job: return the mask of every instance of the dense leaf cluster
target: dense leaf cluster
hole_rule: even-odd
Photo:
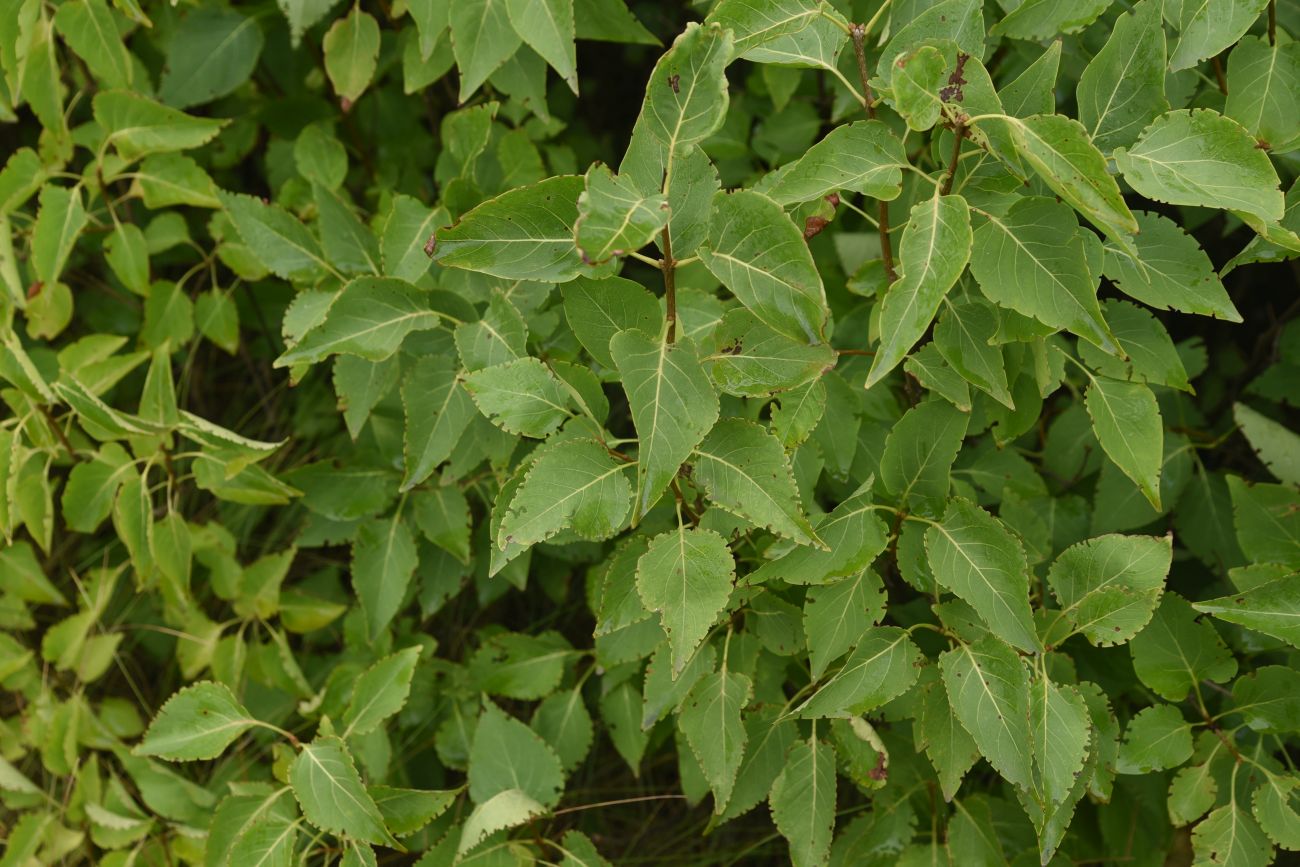
[[[6,0],[0,7],[0,685],[0,865],[469,865],[650,863],[1263,865],[1300,845],[1300,539],[1300,330],[1293,258],[1300,256],[1300,7],[1270,0],[763,0],[397,0],[339,6],[331,1]]]

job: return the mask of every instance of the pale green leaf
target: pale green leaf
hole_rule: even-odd
[[[449,5],[449,21],[452,47],[460,77],[459,102],[464,103],[500,67],[513,56],[522,44],[522,40],[510,22],[507,0],[459,0]]]
[[[349,836],[366,842],[397,847],[397,843],[385,826],[378,808],[363,785],[351,755],[343,741],[335,736],[318,736],[312,743],[304,744],[288,770],[290,784],[307,821],[324,831]]]
[[[809,654],[810,671],[814,679],[819,679],[829,664],[853,648],[870,627],[884,616],[886,594],[880,578],[871,569],[864,569],[857,574],[845,577],[831,583],[810,588],[805,600],[803,623]]]
[[[47,184],[41,191],[39,198],[40,205],[31,239],[31,262],[36,278],[43,283],[55,283],[60,277],[79,235],[87,222],[87,218],[80,189]]]
[[[1284,199],[1278,176],[1267,155],[1242,125],[1209,109],[1170,111],[1155,120],[1132,147],[1116,149],[1114,157],[1127,182],[1140,194],[1154,200],[1171,204],[1231,209],[1253,215],[1266,222],[1280,221],[1284,213]]]
[[[1180,33],[1179,39],[1171,54],[1169,67],[1173,72],[1185,69],[1216,55],[1236,43],[1259,17],[1267,4],[1267,0],[1182,0],[1181,14],[1175,22]],[[1170,6],[1174,11],[1179,6]]]
[[[900,363],[929,327],[943,299],[965,269],[972,247],[969,207],[961,195],[936,196],[914,206],[902,235],[899,251],[900,272],[897,281],[890,285],[880,306],[880,342],[865,384],[869,388],[878,382]]]
[[[1177,707],[1167,704],[1158,704],[1144,709],[1129,721],[1117,760],[1117,771],[1122,774],[1145,774],[1176,767],[1191,757],[1193,752],[1192,728]]]
[[[1062,609],[1055,616],[1066,620],[1075,632],[1082,633],[1093,645],[1106,646],[1127,642],[1150,621],[1163,589],[1172,558],[1172,545],[1170,537],[1132,536],[1112,534],[1077,543],[1060,554],[1050,568],[1046,579]],[[1057,645],[1062,641],[1053,627],[1049,627],[1050,640]]]
[[[1289,776],[1267,773],[1263,782],[1252,797],[1252,812],[1261,829],[1274,844],[1291,851],[1300,850],[1300,779],[1293,774]]]
[[[550,65],[565,81],[575,95],[579,91],[576,64],[574,9],[573,0],[505,0],[510,21],[518,35]]]
[[[1020,649],[1032,652],[1040,648],[1029,605],[1028,565],[1020,542],[1000,521],[969,501],[955,498],[950,502],[941,522],[932,525],[926,530],[925,547],[935,577],[941,585],[971,605],[993,632]]]
[[[607,368],[615,368],[615,363],[610,351],[610,339],[621,330],[636,329],[647,334],[660,334],[663,324],[663,315],[658,300],[640,284],[620,277],[610,277],[599,281],[580,277],[563,285],[564,310],[566,319],[580,343],[594,359]]]
[[[462,827],[457,848],[457,855],[462,856],[468,853],[489,836],[499,831],[514,827],[546,814],[547,808],[519,789],[504,789],[475,807]]]
[[[714,198],[708,240],[698,251],[703,263],[752,312],[775,330],[792,338],[809,343],[824,343],[826,325],[829,315],[821,279],[802,234],[778,204],[760,193],[741,191],[734,193],[719,192]]]
[[[485,702],[483,711],[478,720],[469,754],[469,790],[471,798],[480,805],[504,791],[519,790],[544,806],[554,806],[560,798],[564,779],[560,760],[540,736],[521,721],[509,715],[490,702]]]
[[[460,438],[475,416],[476,410],[472,399],[459,380],[455,371],[446,359],[435,357],[420,358],[403,383],[402,398],[406,419],[404,442],[405,465],[402,487],[405,491],[429,478],[438,465],[450,457]]]
[[[838,126],[804,153],[799,159],[764,177],[755,188],[783,206],[815,200],[839,191],[857,192],[881,200],[895,200],[901,191],[902,168],[907,162],[902,143],[882,121],[857,121]]]
[[[1057,0],[1026,0],[991,27],[990,34],[1028,40],[1045,40],[1061,34],[1076,33],[1091,24],[1111,5],[1111,0],[1083,0],[1073,3],[1062,3]]]
[[[185,688],[176,693],[163,705],[134,751],[136,755],[155,756],[174,761],[188,761],[212,759],[222,754],[226,748],[248,729],[258,724],[225,685],[209,681],[204,681]]]
[[[1271,842],[1250,814],[1234,801],[1218,808],[1212,812],[1193,829],[1191,841],[1196,865],[1222,865],[1226,867],[1262,867],[1272,861],[1273,852]]]
[[[820,584],[835,578],[860,574],[888,545],[888,529],[876,512],[881,508],[874,505],[869,481],[819,521],[815,528],[816,535],[827,545],[825,549],[807,545],[795,547],[750,573],[745,580],[750,584],[759,584],[775,579],[791,584]]]
[[[500,428],[508,432],[541,439],[558,427],[570,414],[568,407],[570,399],[562,384],[544,363],[533,357],[523,358],[474,372],[465,376],[464,385],[481,412]]]
[[[881,454],[879,487],[900,505],[929,514],[939,515],[949,492],[951,469],[967,432],[970,417],[943,401],[931,400],[909,409],[890,431]]]
[[[94,117],[106,136],[106,142],[112,144],[124,159],[131,161],[150,154],[196,148],[213,139],[228,121],[191,116],[126,89],[97,92],[92,102]]]
[[[714,795],[714,813],[721,813],[730,798],[747,743],[747,733],[741,719],[741,712],[749,700],[752,686],[750,678],[743,674],[724,670],[708,674],[697,682],[682,706],[678,723]]]
[[[1228,61],[1228,93],[1223,114],[1240,122],[1256,138],[1267,143],[1273,153],[1286,153],[1300,147],[1300,41],[1277,39],[1273,45],[1264,37],[1246,36],[1233,48]]]
[[[350,702],[342,718],[345,729],[344,738],[354,735],[363,735],[373,730],[381,723],[401,710],[406,703],[416,665],[420,655],[420,648],[416,646],[405,649],[382,659],[363,672],[355,681]]]
[[[804,513],[789,464],[780,442],[759,424],[740,419],[726,419],[719,422],[696,448],[693,458],[693,479],[714,503],[756,525],[805,545],[824,547]]]
[[[323,318],[274,362],[277,368],[303,363],[312,364],[336,354],[353,355],[371,361],[382,361],[396,352],[409,333],[438,327],[443,316],[431,307],[429,295],[396,278],[360,277],[351,281],[335,296]]]
[[[702,360],[709,366],[713,378],[723,392],[744,397],[762,397],[796,388],[808,382],[834,366],[836,354],[828,344],[808,345],[773,330],[747,309],[735,309],[728,312],[715,329],[713,335],[714,351]]]
[[[1150,623],[1129,642],[1134,668],[1140,681],[1168,701],[1182,701],[1196,684],[1203,680],[1225,682],[1237,673],[1237,662],[1210,623],[1196,620],[1196,612],[1187,601],[1175,593],[1167,592]]]
[[[1038,789],[1050,804],[1062,804],[1075,786],[1088,752],[1091,726],[1087,707],[1081,695],[1073,686],[1055,684],[1041,672],[1031,686],[1030,715],[1034,761],[1037,772]]]
[[[891,626],[872,626],[861,635],[855,648],[838,671],[825,681],[815,693],[795,709],[794,713],[807,718],[844,716],[865,713],[883,705],[907,691],[917,678],[920,653],[905,630]]]
[[[397,513],[386,519],[375,519],[361,524],[352,549],[352,585],[365,613],[367,626],[372,639],[378,639],[381,633],[400,609],[407,587],[419,561],[418,553],[410,529]]]
[[[995,303],[1034,318],[1051,327],[1065,329],[1112,353],[1118,348],[1096,300],[1098,275],[1091,273],[1076,218],[1068,206],[1044,197],[1021,197],[1005,215],[983,214],[977,222],[970,266],[983,294]]]
[[[243,242],[261,264],[277,275],[285,279],[311,282],[328,272],[329,268],[315,236],[293,216],[276,206],[266,204],[251,196],[221,192],[217,193]]]
[[[834,748],[813,738],[796,743],[791,749],[785,765],[773,784],[770,799],[773,822],[788,843],[791,862],[796,867],[810,867],[826,863],[829,854],[835,822],[836,794],[836,765]]]
[[[934,683],[925,693],[921,703],[916,730],[917,746],[924,748],[939,777],[940,784],[945,800],[951,801],[958,790],[965,775],[981,757],[975,741],[963,726],[951,708],[947,691],[942,683]]]
[[[643,194],[629,177],[614,174],[604,165],[596,164],[585,174],[585,189],[578,199],[578,217],[574,227],[577,247],[585,261],[595,264],[638,250],[647,245],[668,222],[667,198],[659,193]]]
[[[477,206],[449,228],[438,229],[433,255],[434,261],[444,266],[477,271],[506,279],[566,282],[588,270],[583,263],[574,240],[574,224],[578,217],[578,199],[584,188],[583,178],[576,176],[559,176],[508,191]],[[487,0],[499,4],[505,0]]]
[[[963,726],[972,736],[980,751],[1001,775],[1016,786],[1028,790],[1032,785],[1030,711],[1029,681],[1026,667],[1017,654],[1006,644],[990,635],[972,644],[961,643],[957,647],[942,654],[939,661],[944,685],[954,712]]]
[[[1243,403],[1236,403],[1233,408],[1234,418],[1242,433],[1261,460],[1273,475],[1282,482],[1300,486],[1300,435]]]
[[[1255,630],[1282,640],[1296,647],[1300,647],[1300,575],[1292,575],[1231,595],[1192,604],[1197,611],[1210,614],[1219,619]]]
[[[325,34],[323,42],[324,66],[335,92],[346,106],[358,99],[368,86],[375,73],[380,44],[379,23],[356,4],[347,16],[337,19]]]
[[[585,539],[604,539],[620,529],[628,514],[632,492],[626,473],[629,464],[615,459],[601,444],[588,440],[571,440],[544,447],[511,500],[497,532],[498,545],[503,549],[510,544],[527,547],[550,538],[564,529],[571,529]]]
[[[655,340],[637,329],[617,332],[610,342],[610,349],[627,395],[638,439],[637,489],[633,512],[634,524],[653,506],[678,471],[718,418],[718,398],[698,358],[694,345],[688,339],[669,344],[662,336]]]
[[[674,671],[679,674],[711,628],[730,597],[735,571],[733,556],[722,536],[710,530],[680,526],[654,538],[638,562],[636,578],[637,589],[646,608],[659,613],[671,647]]]
[[[1155,396],[1146,384],[1125,382],[1104,377],[1092,377],[1084,401],[1096,436],[1106,454],[1140,489],[1154,508],[1160,509],[1160,474],[1163,461],[1163,425]]]
[[[1228,295],[1207,254],[1194,239],[1169,218],[1146,211],[1136,211],[1135,216],[1141,229],[1132,241],[1136,254],[1113,244],[1106,244],[1103,271],[1125,294],[1149,306],[1217,317],[1232,322],[1241,322],[1241,316]]]
[[[104,0],[83,0],[59,5],[53,20],[56,27],[65,40],[96,76],[111,88],[126,88],[132,84],[132,59],[113,14]]]

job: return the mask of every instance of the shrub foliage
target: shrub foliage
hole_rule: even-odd
[[[0,780],[6,867],[42,864],[167,865],[638,863],[1262,865],[1299,846],[1300,438],[1300,326],[1294,325],[1300,118],[1300,11],[1264,0],[727,0],[623,5],[622,0],[281,0],[261,3],[7,0],[0,15],[0,311],[0,532]]]

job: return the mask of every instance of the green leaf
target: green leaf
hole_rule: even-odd
[[[936,683],[925,691],[917,721],[917,745],[924,748],[938,774],[945,801],[951,801],[959,788],[965,775],[981,756],[975,741],[959,721],[949,703],[948,694],[942,683]]]
[[[544,363],[534,357],[526,357],[474,372],[464,377],[464,386],[481,412],[506,432],[542,439],[558,427],[570,414],[568,407],[570,400],[561,383]]]
[[[1003,349],[995,343],[999,324],[996,308],[986,302],[975,300],[955,305],[950,304],[934,329],[932,342],[945,362],[965,380],[990,396],[1009,409],[1014,409],[1015,405],[1008,384]]]
[[[602,539],[611,536],[621,528],[628,514],[632,492],[626,473],[627,463],[618,461],[599,443],[588,440],[571,440],[544,447],[511,500],[497,532],[498,545],[504,550],[509,543],[525,547],[547,540],[564,529],[571,529],[585,539]]]
[[[1234,419],[1253,449],[1274,476],[1282,482],[1300,486],[1300,436],[1272,419],[1259,413],[1242,403],[1235,403],[1233,407]]]
[[[969,501],[956,498],[950,502],[941,522],[932,525],[926,530],[925,547],[935,577],[940,584],[971,605],[993,632],[1020,649],[1035,653],[1041,646],[1035,630],[1029,604],[1028,566],[1020,543],[1000,521]]]
[[[1245,555],[1253,560],[1286,564],[1294,568],[1300,568],[1300,494],[1294,487],[1285,485],[1259,484],[1250,485],[1237,476],[1228,476],[1227,481],[1232,501],[1237,538]]]
[[[352,584],[366,616],[367,627],[372,640],[377,639],[399,610],[412,575],[419,562],[418,553],[409,527],[401,520],[400,511],[388,518],[368,521],[361,525],[352,548]]]
[[[791,470],[780,442],[760,425],[740,419],[724,419],[717,424],[696,448],[693,458],[693,479],[714,503],[756,525],[805,545],[824,547],[803,512]]]
[[[1083,343],[1079,347],[1079,353],[1083,360],[1099,372],[1109,377],[1166,386],[1188,392],[1192,391],[1185,368],[1171,337],[1164,327],[1154,315],[1128,302],[1109,299],[1105,304],[1105,313],[1121,351],[1126,357],[1125,362]]]
[[[307,821],[324,831],[346,835],[366,842],[401,848],[384,825],[380,811],[363,785],[350,754],[343,740],[333,736],[318,736],[312,743],[304,744],[288,770],[290,784]]]
[[[85,0],[81,2],[60,4],[54,17],[55,25],[64,39],[95,75],[111,88],[128,88],[132,82],[132,58],[121,35],[113,14],[104,0]]]
[[[64,519],[70,529],[83,533],[94,533],[111,512],[118,491],[134,465],[125,450],[115,443],[106,443],[94,456],[93,460],[76,464],[70,472],[62,496],[62,511]]]
[[[722,536],[710,530],[680,526],[675,530],[656,536],[638,562],[636,577],[637,590],[646,608],[659,613],[671,647],[674,673],[680,673],[700,643],[708,633],[730,597],[735,571],[733,556]]]
[[[467,0],[449,4],[448,20],[450,27],[452,47],[460,77],[458,102],[463,104],[500,67],[522,46],[522,40],[509,21],[507,0]]]
[[[1020,119],[1007,118],[1006,122],[1018,153],[1033,167],[1049,188],[1109,236],[1115,240],[1139,230],[1134,218],[1123,200],[1115,179],[1107,172],[1105,160],[1080,122],[1060,115],[1034,115]]]
[[[156,756],[173,761],[190,761],[216,758],[248,729],[258,724],[225,685],[209,681],[204,681],[177,691],[160,709],[140,743],[134,749],[135,755]]]
[[[1163,427],[1156,399],[1147,385],[1093,376],[1086,394],[1085,403],[1096,437],[1106,454],[1140,489],[1154,508],[1160,510],[1160,476],[1163,447]]]
[[[724,665],[723,670],[708,674],[695,684],[681,709],[678,724],[703,772],[714,795],[714,814],[720,814],[730,798],[747,743],[747,732],[741,721],[741,712],[749,700],[752,686],[750,678],[743,674],[727,671]]]
[[[567,774],[579,767],[592,746],[594,734],[593,723],[580,689],[576,688],[553,693],[545,698],[538,706],[534,714],[531,725],[550,745],[560,759]]]
[[[1038,789],[1051,805],[1065,802],[1083,768],[1088,751],[1091,727],[1087,706],[1076,688],[1068,685],[1057,685],[1041,672],[1031,687],[1030,714],[1034,762],[1037,769]]]
[[[969,415],[959,412],[943,401],[929,401],[908,410],[892,429],[886,439],[880,461],[880,488],[891,496],[899,505],[937,515],[942,509],[950,489],[950,472],[968,429]]]
[[[579,92],[576,64],[575,33],[573,0],[505,0],[510,21],[518,35],[548,63],[565,81],[575,95]]]
[[[829,315],[821,279],[802,234],[778,204],[760,193],[741,191],[733,193],[720,192],[714,197],[708,240],[698,251],[704,264],[744,305],[773,329],[791,338],[809,343],[824,343],[826,325]]]
[[[511,190],[476,207],[449,228],[437,230],[433,259],[445,267],[462,268],[512,280],[567,281],[587,271],[574,241],[574,225],[578,217],[578,199],[584,188],[583,178],[576,176],[560,176]],[[505,0],[487,0],[500,5]]]
[[[884,523],[875,513],[880,507],[874,505],[871,490],[872,486],[869,481],[815,525],[815,535],[825,543],[825,549],[808,545],[795,547],[750,573],[745,583],[759,584],[776,579],[792,584],[820,584],[839,577],[859,575],[888,545],[888,530]]]
[[[932,45],[924,45],[909,54],[901,55],[891,64],[891,84],[895,108],[904,119],[911,130],[922,131],[928,130],[937,123],[942,113],[943,103],[938,94],[945,79],[946,63],[941,52]]]
[[[386,657],[373,665],[357,678],[352,693],[352,697],[342,720],[346,730],[344,736],[363,735],[373,730],[385,720],[400,711],[406,703],[415,667],[420,655],[420,648],[416,645]]]
[[[463,789],[435,790],[424,790],[399,788],[383,785],[371,785],[368,790],[380,811],[386,825],[395,836],[405,836],[415,833],[449,809]]]
[[[174,153],[147,156],[135,170],[135,179],[145,206],[151,209],[159,209],[179,204],[217,209],[222,206],[217,194],[216,185],[204,169],[190,157]]]
[[[380,45],[379,25],[372,16],[362,11],[358,3],[346,17],[336,20],[326,33],[323,40],[324,66],[335,92],[346,106],[356,101],[369,85],[375,73]]]
[[[810,671],[814,679],[820,679],[829,664],[853,648],[870,627],[884,616],[886,592],[880,578],[871,569],[864,569],[857,574],[845,577],[831,583],[810,588],[805,600],[803,623],[809,654]]]
[[[469,790],[472,800],[481,805],[504,791],[518,790],[545,807],[554,806],[559,800],[563,787],[563,773],[560,760],[542,738],[522,722],[507,714],[490,702],[486,702],[475,729],[469,756]]]
[[[835,365],[835,352],[826,344],[810,345],[790,338],[773,330],[747,309],[734,309],[724,316],[713,333],[714,352],[704,358],[714,380],[723,392],[744,397],[762,397],[796,388],[816,378]]]
[[[106,143],[112,144],[123,158],[130,162],[151,154],[196,148],[212,140],[229,121],[194,117],[133,92],[122,90],[110,90],[97,93],[92,101],[94,118],[106,135]]]
[[[1167,592],[1150,623],[1129,643],[1133,664],[1139,680],[1165,699],[1174,702],[1183,700],[1191,689],[1202,680],[1221,682],[1231,679],[1237,671],[1237,662],[1210,623],[1196,620],[1196,613],[1188,602],[1176,593]]]
[[[1245,722],[1252,730],[1274,733],[1300,731],[1300,672],[1292,668],[1278,665],[1268,665],[1236,679],[1232,688],[1233,706],[1232,713],[1241,713]]]
[[[773,784],[770,799],[772,817],[777,829],[788,842],[791,861],[796,867],[806,867],[827,863],[835,821],[836,795],[835,753],[832,747],[813,738],[798,742],[791,749],[785,765]]]
[[[36,278],[43,283],[54,283],[59,279],[80,233],[87,223],[87,217],[79,188],[70,189],[65,187],[51,185],[42,188],[39,199],[40,205],[35,225],[32,231],[31,248],[32,265]]]
[[[256,863],[260,857],[267,864],[281,865],[292,858],[297,840],[297,810],[289,786],[273,791],[268,787],[244,794],[233,794],[223,799],[214,812],[209,830],[204,863],[213,867],[224,867],[231,864]]]
[[[1065,619],[1077,633],[1081,633],[1095,646],[1110,646],[1128,641],[1145,627],[1150,620],[1161,595],[1172,560],[1172,543],[1169,537],[1113,535],[1097,537],[1075,544],[1060,554],[1050,568],[1046,578],[1062,610],[1055,617]],[[1062,640],[1052,626],[1048,628],[1049,640],[1058,646]]]
[[[434,235],[435,230],[444,226],[451,220],[444,207],[429,208],[413,197],[400,194],[394,196],[391,208],[385,220],[380,236],[380,244],[384,267],[384,275],[415,282],[429,270],[429,260],[423,250],[424,243]]]
[[[330,270],[315,236],[293,216],[276,206],[265,204],[253,197],[219,191],[218,196],[245,245],[268,270],[285,279],[311,282],[321,277]]]
[[[1267,4],[1267,0],[1223,0],[1217,3],[1210,0],[1187,0],[1182,4],[1181,15],[1176,23],[1181,35],[1170,57],[1169,68],[1175,72],[1187,68],[1216,55],[1237,42],[1257,19]]]
[[[1079,233],[1077,221],[1069,207],[1044,196],[1020,198],[1003,216],[984,214],[977,221],[971,258],[971,271],[985,296],[995,303],[1034,318],[1051,327],[1068,330],[1110,353],[1118,349],[1097,302],[1097,275],[1090,272],[1083,238]]]
[[[853,715],[865,713],[881,706],[906,692],[917,679],[920,653],[906,631],[893,626],[872,626],[862,634],[855,648],[838,671],[822,684],[814,694],[795,709],[794,713],[807,718]]]
[[[880,341],[865,386],[869,389],[900,363],[929,327],[943,299],[965,269],[972,247],[969,209],[965,199],[958,195],[935,196],[912,207],[909,220],[903,232],[899,251],[900,275],[887,291],[880,306]]]
[[[1134,213],[1140,228],[1132,241],[1136,254],[1112,244],[1106,244],[1103,272],[1127,295],[1149,306],[1217,317],[1232,322],[1241,322],[1241,316],[1230,299],[1208,256],[1195,240],[1170,219],[1150,212],[1138,211]]]
[[[463,825],[457,848],[457,855],[462,857],[487,838],[496,832],[521,825],[535,818],[546,814],[547,808],[519,789],[507,789],[497,793],[477,806]]]
[[[1132,147],[1116,149],[1114,157],[1127,182],[1140,194],[1154,200],[1172,204],[1231,209],[1253,215],[1266,222],[1280,221],[1284,213],[1284,200],[1277,174],[1266,154],[1242,125],[1209,109],[1170,111],[1155,120]]]
[[[1252,814],[1265,834],[1277,846],[1292,851],[1300,850],[1300,811],[1297,807],[1297,791],[1300,787],[1300,778],[1267,773],[1264,781],[1255,792],[1252,799]]]
[[[668,222],[667,197],[657,193],[645,195],[628,176],[615,175],[604,165],[594,164],[585,177],[585,189],[578,199],[578,217],[574,227],[577,247],[585,261],[595,264],[638,250],[650,243]],[[542,6],[553,0],[543,0],[536,5]]]
[[[105,242],[106,261],[114,273],[130,291],[148,298],[150,286],[150,275],[148,251],[144,233],[135,224],[123,223],[117,226]]]
[[[277,368],[299,364],[313,364],[337,354],[352,355],[371,361],[382,361],[395,353],[409,333],[436,328],[444,315],[431,308],[429,296],[404,281],[393,278],[359,277],[347,283],[335,297],[322,318],[273,363]]]
[[[1072,4],[1062,4],[1053,0],[1025,0],[991,28],[990,34],[1030,40],[1044,40],[1058,35],[1078,32],[1092,23],[1110,6],[1111,0],[1087,0]]]
[[[944,685],[954,712],[965,729],[971,734],[981,753],[1002,776],[1014,785],[1029,790],[1032,786],[1031,745],[1029,680],[1025,666],[1017,654],[1006,644],[990,634],[971,645],[963,643],[941,655],[939,661]]]
[[[1300,647],[1300,577],[1294,575],[1251,588],[1244,592],[1192,604],[1197,611],[1210,614],[1219,619],[1246,627],[1280,639],[1296,647]]]
[[[159,97],[165,104],[181,109],[215,100],[232,92],[248,81],[256,66],[264,44],[263,33],[255,17],[246,16],[233,9],[214,7],[200,7],[191,11],[181,20],[168,45],[167,62],[159,90]]]
[[[1179,766],[1193,755],[1192,730],[1177,707],[1167,704],[1159,704],[1144,709],[1130,721],[1125,731],[1125,739],[1118,756],[1117,771],[1124,774],[1145,774]]]
[[[591,356],[604,367],[613,369],[615,365],[610,349],[610,339],[621,330],[636,329],[647,334],[657,334],[662,331],[663,317],[658,300],[647,290],[639,284],[621,277],[610,277],[600,281],[581,277],[562,285],[564,310],[566,319],[578,340]]]
[[[1223,114],[1240,122],[1257,139],[1267,143],[1273,153],[1286,153],[1300,146],[1300,63],[1300,42],[1276,40],[1272,45],[1264,37],[1246,36],[1233,49],[1228,61],[1228,93]]]
[[[343,273],[358,275],[370,274],[377,275],[381,273],[379,245],[373,233],[364,225],[353,211],[350,203],[337,193],[318,183],[313,183],[313,191],[318,213],[318,224],[321,235],[321,243],[328,259]]]
[[[1251,867],[1269,864],[1273,857],[1271,842],[1248,812],[1234,802],[1222,806],[1213,811],[1193,829],[1191,842],[1196,863],[1207,864],[1221,864],[1227,867]]]
[[[678,471],[718,418],[718,399],[698,358],[694,345],[686,339],[671,344],[662,337],[655,339],[638,330],[619,331],[610,341],[610,350],[622,380],[638,437],[637,489],[632,518],[634,524],[653,506]]]
[[[406,419],[404,434],[404,472],[401,489],[408,490],[428,478],[441,463],[449,458],[477,412],[473,400],[460,382],[455,371],[445,358],[424,357],[414,365],[402,385],[402,398]]]
[[[657,63],[650,77],[638,125],[644,123],[646,132],[658,141],[668,156],[668,163],[709,136],[721,126],[728,107],[727,83],[724,71],[732,56],[734,42],[731,32],[715,25],[689,25]]]
[[[816,200],[836,192],[856,192],[885,201],[896,199],[901,192],[902,168],[907,162],[902,143],[882,121],[857,121],[838,126],[804,153],[799,159],[764,177],[754,188],[783,206]]]

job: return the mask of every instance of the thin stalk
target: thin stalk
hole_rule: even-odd
[[[671,343],[675,341],[677,315],[675,273],[677,263],[673,258],[670,233],[668,227],[664,227],[662,234],[662,241],[663,259],[660,264],[664,282],[667,326],[667,342]]]

